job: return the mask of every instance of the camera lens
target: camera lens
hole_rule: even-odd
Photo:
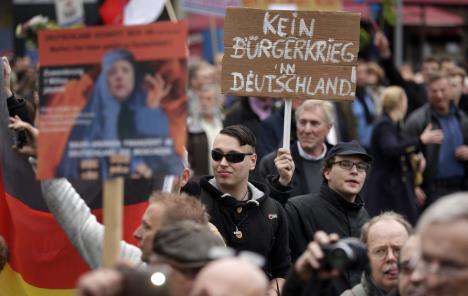
[[[349,258],[347,253],[342,249],[335,249],[333,250],[332,250],[328,257],[330,266],[335,269],[341,270],[345,268],[349,262]]]
[[[324,257],[322,261],[321,265],[324,270],[328,270],[332,269],[343,270],[349,268],[351,268],[356,265],[361,266],[366,266],[368,261],[367,256],[367,250],[365,245],[356,238],[347,238],[341,240],[334,244],[322,247],[324,253]]]

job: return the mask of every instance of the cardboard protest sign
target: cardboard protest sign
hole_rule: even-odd
[[[38,144],[38,178],[43,179],[66,177],[72,179],[104,179],[115,176],[148,177],[155,175],[180,174],[183,168],[181,158],[183,154],[185,141],[186,95],[186,49],[187,27],[185,23],[161,22],[157,24],[127,27],[121,26],[51,30],[41,31],[39,35],[40,91],[39,127],[41,131]]]
[[[222,66],[222,93],[244,96],[257,96],[324,99],[333,100],[353,100],[355,95],[357,58],[359,47],[359,14],[340,12],[271,11],[245,8],[228,8],[225,20],[225,32],[224,39],[225,53]]]

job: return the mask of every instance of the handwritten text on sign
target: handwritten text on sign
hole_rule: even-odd
[[[332,12],[267,11],[263,10],[239,8],[228,8],[225,23],[225,54],[223,62],[222,81],[222,90],[227,94],[281,97],[311,97],[319,99],[353,100],[356,81],[356,65],[359,46],[359,15],[350,13]]]

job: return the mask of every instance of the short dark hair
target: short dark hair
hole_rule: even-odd
[[[388,211],[380,214],[379,215],[372,218],[362,226],[361,231],[361,235],[360,237],[361,241],[367,245],[368,241],[368,235],[371,227],[377,223],[377,222],[385,220],[391,220],[395,221],[399,223],[404,227],[408,234],[408,236],[412,234],[413,230],[412,226],[411,225],[402,215],[392,211]]]
[[[234,125],[223,128],[220,132],[220,134],[222,134],[230,136],[235,138],[239,141],[240,145],[240,146],[249,145],[255,148],[256,144],[256,138],[252,131],[247,127],[243,125]]]
[[[203,203],[196,198],[184,193],[182,193],[154,192],[150,198],[150,204],[161,204],[164,209],[159,215],[161,215],[161,227],[171,225],[179,221],[189,220],[201,224],[207,224],[209,220],[209,216]]]

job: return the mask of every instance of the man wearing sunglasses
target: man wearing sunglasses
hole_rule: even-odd
[[[341,238],[352,237],[360,238],[361,228],[370,218],[364,207],[363,200],[359,194],[364,184],[372,160],[371,156],[366,153],[365,149],[356,142],[351,142],[340,142],[330,149],[325,159],[322,171],[323,182],[318,193],[294,197],[287,202],[285,207],[288,218],[290,234],[289,239],[293,262],[303,253],[316,231],[321,230],[327,233],[337,233]],[[331,282],[311,284],[305,289],[305,295],[339,295],[345,290],[350,288],[359,283],[361,271],[347,271],[341,276]]]
[[[288,232],[285,212],[279,202],[269,197],[270,193],[268,187],[259,182],[249,181],[249,172],[255,169],[257,158],[255,151],[256,140],[254,134],[247,127],[239,125],[225,127],[216,137],[211,151],[213,176],[206,176],[200,179],[201,194],[200,198],[207,208],[211,221],[218,229],[225,240],[228,246],[236,250],[244,250],[256,252],[266,258],[264,269],[271,280],[275,280],[273,286],[277,289],[277,281],[279,288],[291,265],[290,254],[288,243]],[[284,154],[285,162],[291,161],[290,154]]]

